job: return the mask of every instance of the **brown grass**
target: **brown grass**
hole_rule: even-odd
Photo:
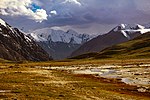
[[[14,63],[1,63],[0,66],[0,90],[3,90],[7,92],[0,92],[0,99],[19,99],[23,100],[28,99],[35,99],[33,100],[41,99],[56,100],[54,99],[67,100],[88,100],[86,99],[95,100],[130,100],[128,99],[137,100],[149,100],[150,96],[148,93],[141,93],[137,92],[136,87],[127,85],[123,83],[118,80],[114,80],[102,78],[95,77],[90,75],[74,75],[65,71],[57,70],[48,70],[35,68],[35,66],[66,66],[84,64],[108,64],[106,63],[113,64],[117,63],[120,64],[129,64],[148,63],[150,60],[146,59],[137,60],[133,59],[135,60],[86,60],[82,61],[82,60],[78,61],[74,60],[68,61],[62,61],[40,62],[36,62]]]

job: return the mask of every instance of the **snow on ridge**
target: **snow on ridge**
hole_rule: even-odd
[[[32,41],[29,37],[25,35],[25,39],[29,42],[33,42]]]
[[[70,39],[74,39],[74,42],[75,40],[77,44],[80,44],[82,41],[82,39],[77,37],[75,33],[72,33],[68,31],[69,32],[65,32],[60,30],[53,30],[50,36],[51,36],[51,40],[54,42],[59,42],[57,41],[62,42],[68,43],[72,40]]]
[[[126,24],[121,24],[119,25],[115,28],[112,30],[115,32],[120,31],[126,38],[130,39],[130,34],[138,32],[138,33],[143,34],[149,32],[150,32],[150,29],[147,28],[141,25],[137,24],[132,25]]]
[[[89,35],[83,35],[79,34],[75,31],[70,29],[71,30],[65,31],[67,32],[60,30],[56,30],[49,28],[42,28],[44,29],[39,29],[34,31],[31,33],[30,34],[35,40],[35,41],[39,42],[42,41],[40,42],[45,41],[60,42],[68,43],[81,44],[83,41],[91,39]]]
[[[143,26],[139,24],[135,24],[131,25],[127,24],[121,24],[117,26],[115,26],[117,27],[113,29],[113,31],[117,31],[126,30],[124,31],[129,30],[127,31],[132,30],[130,31],[134,30],[132,31],[138,30],[142,29],[140,30],[146,29],[145,26]]]
[[[150,32],[150,29],[142,29],[132,30],[128,29],[123,31],[132,33],[136,32],[140,32],[142,34],[149,32]]]
[[[7,26],[5,21],[0,18],[0,23],[4,26],[6,27]]]
[[[126,37],[129,39],[130,39],[130,36],[123,30],[121,30],[121,33]]]
[[[143,34],[149,32],[150,32],[150,29],[142,29],[144,30],[140,30],[141,34]]]
[[[140,29],[145,29],[145,27],[141,25],[137,24],[137,27]]]
[[[124,36],[127,37],[128,39],[132,39],[130,38],[130,35],[127,35],[133,33],[139,32],[140,34],[144,34],[144,33],[150,32],[150,29],[137,29],[137,30],[131,30],[131,29],[128,29],[128,30],[121,30],[121,32]],[[127,33],[129,33],[127,34]]]
[[[40,37],[34,33],[29,34],[34,38],[34,40],[38,42],[43,41],[48,41],[44,38]]]
[[[126,28],[126,25],[124,24],[119,25],[124,29]]]

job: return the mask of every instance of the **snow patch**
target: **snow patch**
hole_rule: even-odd
[[[150,32],[150,29],[144,29],[142,30],[143,29],[140,30],[141,34],[143,34],[149,32]]]
[[[141,25],[137,24],[137,27],[140,29],[145,29],[145,27]]]
[[[138,33],[143,34],[149,32],[150,32],[150,29],[144,27],[144,26],[137,24],[132,25],[126,24],[122,24],[118,25],[115,29],[114,27],[113,31],[116,32],[118,31],[121,32],[124,36],[125,37],[130,40],[131,39],[130,34],[134,33]]]
[[[123,30],[121,30],[121,33],[126,37],[129,39],[130,39],[130,36]]]
[[[5,21],[3,21],[0,17],[0,24],[6,27],[7,26]]]
[[[27,36],[25,36],[25,39],[30,42],[32,42],[30,38]]]
[[[43,41],[48,41],[44,38],[40,37],[37,35],[33,33],[29,34],[34,38],[34,40],[38,42]]]
[[[5,34],[2,35],[5,37],[11,37],[9,35]]]
[[[126,28],[126,25],[125,24],[121,24],[121,28],[124,29]]]

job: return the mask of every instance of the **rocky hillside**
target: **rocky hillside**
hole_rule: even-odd
[[[105,49],[100,52],[90,53],[84,54],[73,58],[76,59],[92,58],[100,59],[109,58],[125,59],[134,58],[150,58],[150,32],[143,34],[139,36],[134,39],[131,40],[127,42],[112,46]]]
[[[46,61],[51,60],[51,56],[50,58],[49,55],[38,45],[34,42],[34,40],[27,36],[22,33],[24,32],[22,32],[16,28],[11,27],[11,26],[1,19],[0,20],[0,58],[7,59],[5,60],[19,61],[23,60],[36,61]]]
[[[108,33],[103,35],[99,35],[99,36],[89,41],[84,44],[78,49],[71,54],[71,58],[72,57],[83,54],[93,52],[98,52],[104,49],[113,45],[118,44],[124,42],[126,42],[140,35],[150,31],[150,29],[147,29],[143,26],[136,24],[138,25],[132,25],[122,24],[118,26],[117,26],[109,32]]]
[[[80,48],[78,47],[82,44],[73,44],[69,43],[57,42],[50,42],[46,41],[48,42],[37,42],[46,52],[47,50],[47,54],[48,53],[53,56],[51,57],[56,60],[59,60],[67,58],[72,52],[78,48]]]

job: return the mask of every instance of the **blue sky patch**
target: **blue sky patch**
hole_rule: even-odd
[[[31,3],[31,10],[34,12],[36,12],[37,9],[41,9],[41,7],[33,3],[32,5]]]

